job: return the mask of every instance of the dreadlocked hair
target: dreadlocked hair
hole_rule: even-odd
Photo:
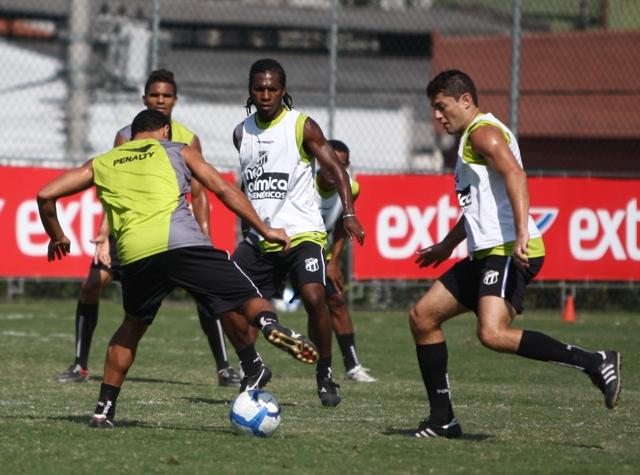
[[[280,78],[283,88],[286,88],[286,74],[284,69],[278,61],[270,58],[265,58],[254,62],[250,69],[249,76],[249,89],[251,89],[251,85],[254,77],[256,74],[269,72],[278,74]],[[293,109],[293,100],[287,91],[283,97],[283,102],[286,108],[289,110]],[[254,104],[250,95],[245,104],[246,115],[251,115],[251,109]]]

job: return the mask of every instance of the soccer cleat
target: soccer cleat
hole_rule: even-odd
[[[262,329],[264,335],[270,343],[282,350],[287,352],[292,356],[302,362],[310,364],[316,363],[318,356],[318,352],[314,344],[301,334],[293,331],[283,326],[277,322],[272,322],[265,325]]]
[[[426,419],[422,422],[420,424],[417,430],[413,435],[417,438],[433,438],[442,437],[451,439],[454,438],[460,438],[462,435],[461,427],[456,418],[453,418],[448,424],[441,426],[437,425]]]
[[[357,365],[346,372],[346,378],[353,381],[369,383],[377,381],[376,379],[369,375],[368,372],[369,370],[361,365]]]
[[[235,371],[233,367],[228,367],[218,371],[218,385],[222,387],[240,387],[242,381],[242,377]]]
[[[246,375],[243,377],[240,385],[240,393],[248,390],[257,389],[263,388],[270,381],[272,377],[272,373],[270,369],[263,365],[256,374],[252,375],[253,376]]]
[[[603,392],[605,399],[605,404],[607,408],[612,409],[615,407],[618,401],[621,389],[621,356],[619,352],[613,351],[599,351],[603,358],[602,363],[597,367],[596,372],[590,374],[591,381]]]
[[[62,383],[80,383],[87,382],[90,378],[88,370],[82,369],[79,364],[74,363],[64,372],[57,376],[57,382]]]
[[[318,395],[321,401],[322,405],[332,407],[336,406],[342,401],[336,390],[341,386],[333,381],[331,377],[326,377],[324,378],[317,378],[318,391]]]
[[[89,427],[100,428],[104,428],[108,429],[113,428],[113,421],[115,414],[115,402],[108,400],[106,402],[98,401],[95,411],[89,423]]]
[[[108,416],[101,414],[94,414],[89,422],[89,426],[95,428],[99,428],[110,429],[114,427],[113,421],[109,419]]]

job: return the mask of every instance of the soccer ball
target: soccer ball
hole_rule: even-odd
[[[279,403],[271,393],[258,389],[243,392],[236,397],[232,404],[231,410],[229,415],[231,424],[238,434],[251,435],[258,437],[267,437],[273,434],[278,427],[281,421],[281,409]]]

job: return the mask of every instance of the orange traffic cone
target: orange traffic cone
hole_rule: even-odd
[[[562,320],[567,323],[576,323],[576,316],[575,309],[574,298],[572,294],[568,294],[566,297],[565,304],[562,317]]]

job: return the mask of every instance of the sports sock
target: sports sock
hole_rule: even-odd
[[[199,304],[198,303],[197,308],[200,325],[207,338],[211,352],[216,363],[217,371],[219,372],[229,367],[226,345],[220,320],[211,315],[204,307]]]
[[[430,415],[429,419],[436,425],[444,425],[449,423],[454,417],[447,371],[448,357],[446,342],[432,344],[416,345],[416,350],[419,366],[424,384],[428,395],[430,410]]]
[[[332,360],[330,356],[325,358],[319,358],[317,363],[316,370],[316,375],[317,379],[331,378],[332,372],[331,366]]]
[[[264,365],[260,356],[256,351],[254,345],[251,345],[241,350],[237,350],[237,354],[240,361],[240,364],[245,375],[251,376],[256,374],[260,369]]]
[[[567,344],[554,339],[546,335],[536,331],[524,330],[521,341],[516,353],[527,358],[543,361],[556,363],[576,368],[588,373],[594,370],[602,361],[602,356],[596,352],[590,352],[578,347]]]
[[[120,388],[108,384],[102,383],[100,389],[99,399],[95,410],[95,414],[102,414],[107,416],[109,420],[113,420],[115,413],[116,401],[120,391]]]
[[[75,363],[80,365],[85,371],[88,367],[88,361],[92,337],[97,324],[99,304],[84,304],[78,301],[76,312],[76,354]]]
[[[356,352],[355,341],[355,336],[353,332],[348,334],[336,334],[336,338],[338,342],[342,355],[345,368],[346,372],[360,364],[359,363]]]
[[[255,325],[261,330],[267,325],[271,323],[277,323],[278,319],[277,315],[273,312],[269,311],[262,311],[257,314],[254,320]]]

